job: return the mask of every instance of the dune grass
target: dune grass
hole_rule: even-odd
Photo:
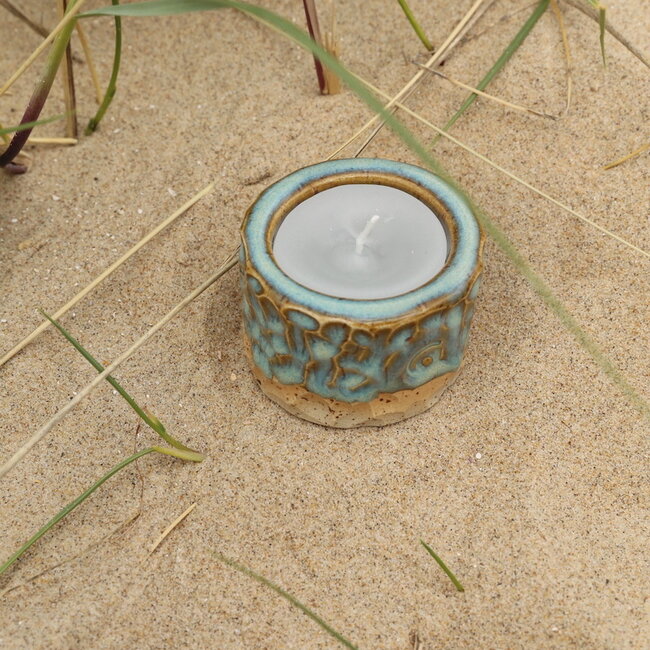
[[[86,490],[62,509],[33,535],[0,566],[0,577],[6,571],[44,535],[53,527],[80,505],[110,478],[133,462],[145,455],[154,452],[172,456],[186,461],[201,462],[204,458],[202,454],[186,446],[171,436],[157,417],[143,409],[125,389],[110,375],[105,378],[125,400],[144,422],[160,436],[171,447],[152,446],[136,452],[118,463]],[[84,346],[57,321],[43,312],[43,314],[91,365],[97,370],[102,371],[104,367]]]

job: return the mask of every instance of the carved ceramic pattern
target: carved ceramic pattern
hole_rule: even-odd
[[[478,272],[463,298],[452,306],[440,306],[419,316],[410,313],[408,321],[376,322],[355,325],[323,314],[311,314],[303,308],[279,303],[249,268],[242,273],[244,321],[253,361],[265,376],[286,385],[301,385],[308,390],[321,396],[347,402],[366,402],[375,399],[379,394],[414,388],[459,368],[467,340],[480,280]]]

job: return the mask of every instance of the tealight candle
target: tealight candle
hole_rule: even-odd
[[[468,204],[449,184],[422,168],[377,158],[332,161],[301,169],[266,189],[251,207],[243,223],[241,263],[246,343],[252,371],[265,394],[294,414],[317,423],[339,427],[388,424],[421,412],[433,404],[459,373],[479,285],[483,237]]]
[[[273,244],[273,254],[280,268],[295,281],[318,292],[343,298],[358,299],[379,299],[399,295],[417,288],[435,276],[444,266],[448,252],[447,239],[442,224],[430,207],[407,192],[390,186],[375,184],[348,184],[329,188],[305,200],[288,213],[280,225]]]

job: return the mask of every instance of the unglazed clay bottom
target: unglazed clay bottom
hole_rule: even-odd
[[[403,390],[391,393],[382,393],[369,402],[345,402],[320,396],[307,390],[302,385],[287,385],[268,378],[252,363],[250,346],[246,345],[247,352],[253,375],[264,394],[274,402],[295,416],[320,425],[336,428],[351,428],[369,426],[381,426],[395,423],[423,413],[437,403],[445,390],[454,383],[462,369],[447,373],[413,389]]]
[[[426,170],[402,163],[377,159],[350,159],[325,162],[296,171],[265,190],[250,208],[242,225],[240,260],[243,318],[247,353],[253,373],[265,395],[294,415],[325,426],[341,428],[387,425],[418,414],[431,407],[459,374],[480,284],[484,238],[468,203],[451,186]],[[444,268],[427,283],[403,294],[377,299],[348,299],[317,292],[296,282],[279,267],[274,257],[273,239],[284,217],[299,203],[330,187],[354,184],[387,185],[412,195],[425,204],[442,224],[449,248]]]

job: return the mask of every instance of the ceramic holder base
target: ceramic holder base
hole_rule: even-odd
[[[253,374],[265,394],[295,416],[326,426],[342,428],[391,424],[426,411],[459,374],[480,282],[483,235],[466,201],[442,179],[419,167],[378,159],[335,160],[299,170],[266,189],[249,210],[243,224],[240,262],[246,349]],[[450,246],[446,265],[436,277],[417,289],[398,296],[377,300],[353,300],[324,295],[303,287],[283,273],[273,258],[273,238],[283,218],[295,205],[323,189],[345,183],[386,184],[410,193],[428,205],[442,222]]]

